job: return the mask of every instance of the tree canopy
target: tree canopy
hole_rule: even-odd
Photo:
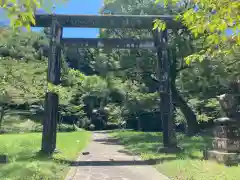
[[[188,29],[192,33],[193,38],[197,38],[201,40],[200,46],[197,50],[195,54],[190,55],[187,60],[188,64],[191,60],[195,60],[197,59],[201,61],[205,58],[211,56],[213,57],[235,53],[239,49],[240,43],[240,32],[239,34],[240,26],[240,2],[233,0],[210,0],[212,1],[204,0],[181,1],[179,0],[156,0],[157,5],[159,3],[163,4],[170,9],[175,7],[176,11],[173,11],[176,16],[176,20],[180,20]]]

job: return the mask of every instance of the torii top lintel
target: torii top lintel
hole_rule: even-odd
[[[168,29],[179,28],[182,26],[181,23],[174,21],[174,16],[168,15],[73,15],[53,14],[43,14],[39,15],[35,15],[36,24],[35,27],[47,27],[51,26],[51,22],[54,17],[59,23],[62,27],[78,27],[99,28],[123,28],[144,29],[152,29],[154,20],[159,19],[165,22],[166,22],[167,27]]]

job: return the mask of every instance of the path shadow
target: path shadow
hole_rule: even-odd
[[[94,133],[101,134],[107,134],[116,132],[120,132],[123,130],[119,129],[115,129],[111,130],[98,130],[94,131]],[[130,129],[126,130],[129,131],[133,131]]]
[[[162,161],[166,161],[175,160],[176,158],[169,157],[167,158],[156,159],[144,160],[118,160],[100,161],[75,161],[61,160],[57,160],[58,162],[66,164],[69,164],[69,166],[139,166],[154,165],[158,163],[156,162]]]
[[[130,153],[137,155],[144,154],[148,154],[153,155],[157,157],[161,156],[168,156],[175,157],[175,159],[204,159],[203,157],[203,153],[202,153],[205,149],[211,145],[211,137],[200,134],[200,135],[192,137],[188,137],[182,134],[178,133],[177,137],[179,148],[180,146],[181,150],[177,152],[162,152],[161,149],[163,148],[162,141],[162,134],[160,133],[142,132],[123,132],[117,133],[115,134],[118,134],[113,137],[115,138],[105,139],[98,139],[97,142],[114,145],[115,144],[119,144],[124,145],[126,150],[125,153],[129,154]]]
[[[132,153],[131,151],[125,150],[118,150],[117,152],[131,156],[135,156],[137,154]]]
[[[104,138],[100,139],[96,139],[92,141],[94,141],[102,144],[111,145],[118,145],[119,143],[119,142],[117,138]]]

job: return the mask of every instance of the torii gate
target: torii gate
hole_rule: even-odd
[[[134,39],[103,39],[97,38],[93,39],[87,38],[62,38],[63,27],[76,27],[99,28],[121,28],[144,29],[153,29],[153,21],[159,19],[165,22],[168,29],[182,28],[182,26],[179,22],[175,22],[173,16],[165,15],[110,15],[106,16],[102,15],[68,15],[46,14],[39,15],[35,15],[36,22],[35,27],[51,27],[50,51],[48,61],[48,70],[47,81],[55,85],[60,85],[60,66],[61,44],[70,45],[82,48],[104,48],[104,47],[129,49],[133,48],[156,49],[159,65],[159,80],[160,84],[159,89],[161,101],[160,106],[161,114],[161,118],[163,126],[163,143],[165,147],[171,146],[173,111],[171,89],[170,66],[170,62],[167,45],[168,45],[167,29],[161,32],[157,30],[153,30],[153,39],[138,40]],[[56,143],[57,121],[59,117],[58,107],[59,105],[59,98],[57,94],[53,92],[46,92],[45,101],[45,116],[43,124],[42,143],[41,152],[48,154],[52,154],[56,147]]]

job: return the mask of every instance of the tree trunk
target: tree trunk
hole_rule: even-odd
[[[171,88],[172,88],[173,101],[174,100],[176,106],[180,108],[181,111],[184,115],[187,122],[187,134],[190,136],[194,135],[199,132],[199,127],[198,125],[196,116],[192,109],[188,106],[187,102],[181,97],[177,89],[176,88],[175,84],[172,84]]]
[[[187,102],[181,97],[176,87],[175,80],[176,82],[177,72],[177,64],[176,49],[173,49],[171,52],[172,61],[171,68],[171,75],[172,79],[171,86],[173,101],[175,102],[175,106],[179,107],[181,111],[184,115],[187,123],[187,134],[191,136],[192,135],[194,135],[199,132],[199,127],[197,122],[197,118],[195,114],[192,109],[188,106]]]

